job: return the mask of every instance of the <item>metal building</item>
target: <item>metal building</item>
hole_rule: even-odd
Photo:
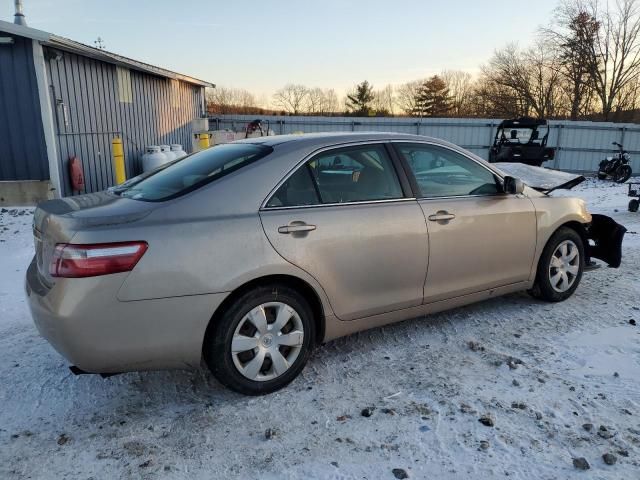
[[[0,205],[11,189],[18,188],[27,194],[23,198],[33,201],[48,195],[64,196],[102,190],[114,184],[111,145],[113,139],[119,137],[123,141],[127,178],[141,172],[141,156],[147,145],[180,143],[188,153],[192,148],[192,122],[205,114],[205,87],[215,86],[210,83],[137,61],[23,25],[0,21]],[[67,164],[72,156],[81,160],[85,179],[85,188],[80,192],[72,191]]]

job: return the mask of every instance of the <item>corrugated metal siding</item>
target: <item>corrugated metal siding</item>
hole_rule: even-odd
[[[0,45],[0,180],[45,180],[49,178],[49,168],[41,114],[33,56],[33,40],[15,36],[13,44]]]
[[[124,147],[127,177],[141,173],[141,158],[147,145],[158,144],[180,143],[188,153],[192,150],[191,121],[201,115],[201,87],[131,70],[129,75],[130,81],[130,102],[120,102],[122,89],[118,82],[117,66],[67,52],[61,52],[61,57],[49,48],[45,48],[48,81],[51,85],[52,108],[56,131],[60,165],[65,177],[62,195],[72,194],[68,176],[68,159],[74,155],[82,161],[86,193],[102,190],[114,184],[114,175],[111,157],[111,140],[116,136],[121,136]],[[177,102],[172,100],[172,95],[177,95]]]
[[[376,117],[360,118],[350,117],[270,116],[262,116],[263,125],[267,126],[277,134],[286,134],[302,131],[306,133],[337,131],[382,131],[417,134],[444,139],[469,150],[486,159],[498,125],[501,121],[496,119],[438,118],[398,118]],[[544,165],[549,167],[572,171],[593,172],[597,171],[599,162],[604,158],[614,154],[613,140],[622,144],[631,155],[633,173],[640,173],[640,126],[635,124],[617,124],[606,122],[589,122],[551,121],[548,145],[558,148],[555,160]],[[209,118],[210,130],[225,129],[241,130],[249,122],[256,119],[256,115],[222,115]]]

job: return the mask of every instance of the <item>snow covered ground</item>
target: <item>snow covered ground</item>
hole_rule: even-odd
[[[628,213],[626,187],[589,181],[568,193],[586,198],[591,211],[610,215],[629,229],[624,244],[624,263],[619,270],[604,268],[586,273],[576,294],[563,304],[543,304],[521,293],[341,339],[318,349],[301,376],[283,391],[260,398],[243,397],[225,390],[206,371],[133,373],[105,379],[95,376],[72,376],[65,361],[37,333],[26,308],[22,286],[24,272],[32,254],[31,209],[0,213],[0,478],[182,478],[186,479],[245,478],[393,479],[398,478],[478,478],[603,479],[640,478],[640,326],[630,324],[640,320],[640,213]],[[588,473],[574,467],[573,459],[583,457],[591,465]],[[608,466],[603,459],[605,453],[614,454],[617,463]],[[486,414],[494,424],[488,427],[478,420]]]

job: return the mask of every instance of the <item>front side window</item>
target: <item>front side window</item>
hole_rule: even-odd
[[[339,148],[318,154],[299,168],[275,193],[267,203],[267,207],[290,206],[300,206],[314,204],[330,204],[403,198],[403,193],[393,164],[382,144]]]
[[[416,179],[422,198],[474,195],[492,195],[500,192],[498,178],[490,171],[471,159],[457,152],[446,148],[433,145],[413,144],[396,144],[400,153],[409,165]]]
[[[273,151],[270,147],[253,144],[222,144],[180,159],[151,172],[143,175],[131,182],[127,182],[110,190],[111,192],[125,197],[143,201],[161,201],[176,197],[197,189],[266,156]]]

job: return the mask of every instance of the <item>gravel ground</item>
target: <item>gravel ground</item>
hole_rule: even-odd
[[[320,479],[471,478],[640,478],[640,327],[632,324],[640,321],[640,215],[627,212],[626,187],[589,181],[570,192],[586,199],[591,211],[610,215],[629,229],[624,245],[624,263],[619,270],[603,268],[587,273],[575,295],[563,304],[543,304],[521,293],[340,339],[318,348],[302,375],[285,390],[260,398],[243,397],[223,389],[206,371],[132,373],[105,379],[95,376],[72,376],[65,361],[37,333],[26,308],[22,286],[24,272],[32,254],[31,209],[13,209],[0,214],[0,479],[46,478],[316,478]]]

